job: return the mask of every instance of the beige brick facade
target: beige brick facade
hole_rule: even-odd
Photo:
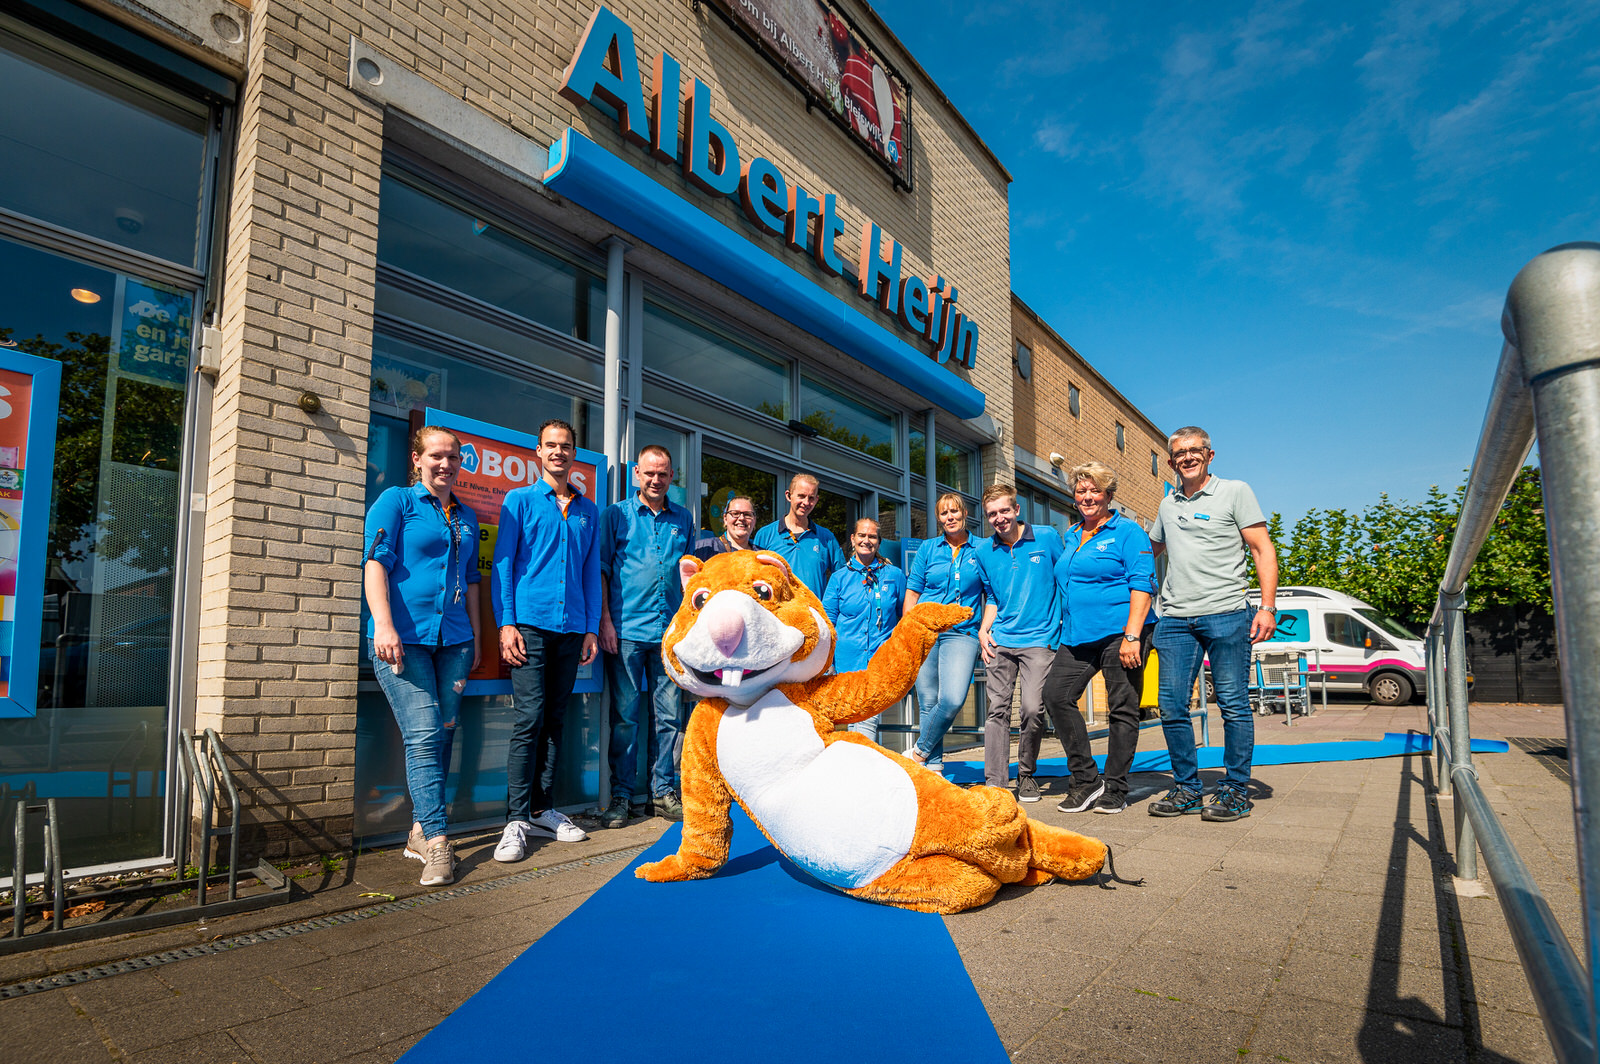
[[[1011,298],[1013,343],[1025,345],[1031,352],[1032,372],[1027,379],[1013,366],[1013,406],[1017,416],[1015,446],[1036,459],[1030,466],[1022,456],[1017,465],[1032,470],[1033,480],[1048,484],[1070,498],[1070,485],[1049,466],[1051,452],[1064,456],[1063,471],[1088,460],[1102,461],[1115,471],[1119,480],[1117,500],[1147,526],[1175,473],[1166,464],[1166,435],[1015,294]],[[1070,413],[1069,388],[1079,389],[1079,414]],[[1117,448],[1117,425],[1124,427],[1124,448]],[[1155,474],[1151,472],[1151,452],[1159,456]]]

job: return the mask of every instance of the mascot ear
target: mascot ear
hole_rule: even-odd
[[[793,579],[792,571],[785,560],[778,554],[770,552],[761,551],[756,553],[756,557],[759,562],[780,568],[786,575]]]
[[[679,569],[681,584],[685,587],[702,567],[701,561],[692,555],[685,555],[680,559]]]

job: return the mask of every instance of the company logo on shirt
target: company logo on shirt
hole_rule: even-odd
[[[1203,521],[1208,521],[1212,518],[1207,514],[1197,513],[1194,515],[1196,520]]]

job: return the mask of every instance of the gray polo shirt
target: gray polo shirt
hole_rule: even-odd
[[[1240,530],[1267,520],[1250,488],[1245,482],[1212,476],[1193,496],[1185,496],[1176,490],[1162,499],[1149,534],[1152,542],[1166,544],[1167,571],[1160,589],[1160,614],[1188,618],[1247,609],[1247,551]]]

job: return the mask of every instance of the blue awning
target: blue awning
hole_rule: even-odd
[[[543,180],[547,187],[832,346],[907,387],[939,407],[962,419],[980,416],[986,403],[983,393],[755,243],[688,202],[570,127],[550,149],[550,167]]]

